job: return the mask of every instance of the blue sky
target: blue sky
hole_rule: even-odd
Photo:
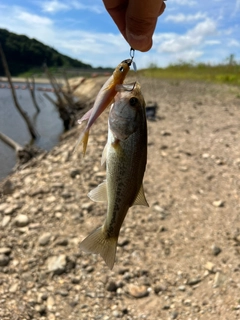
[[[101,0],[70,0],[66,1],[56,0],[23,0],[0,0],[0,27],[19,34],[23,34],[36,39],[64,54],[90,64],[95,67],[100,66],[109,66],[114,67],[121,61],[129,57],[129,46],[120,34],[117,28],[106,11]],[[231,54],[235,54],[236,59],[240,61],[240,0],[166,0],[167,7],[163,15],[159,18],[154,37],[154,43],[152,49],[146,53],[137,52],[135,56],[138,68],[145,68],[151,63],[163,66],[180,61],[189,61],[217,63],[222,62]]]

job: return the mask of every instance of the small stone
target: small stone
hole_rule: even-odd
[[[116,291],[118,288],[117,284],[113,281],[109,282],[106,288],[107,291],[112,292],[116,292]]]
[[[45,316],[46,314],[46,307],[43,305],[35,305],[35,311],[39,313],[41,316]]]
[[[93,203],[91,202],[86,202],[88,203],[83,203],[82,206],[82,210],[92,211],[91,210],[93,206]]]
[[[15,225],[18,227],[24,227],[28,225],[29,224],[29,220],[28,216],[27,216],[23,214],[19,214],[15,219]]]
[[[79,169],[73,169],[72,171],[71,169],[70,176],[71,178],[75,178],[77,175],[81,175],[79,174],[81,173]]]
[[[94,267],[92,266],[87,266],[86,269],[87,272],[90,273],[94,271]]]
[[[162,130],[161,133],[162,136],[171,136],[171,132]]]
[[[0,212],[3,213],[4,213],[7,208],[8,208],[9,204],[10,203],[3,203],[1,204],[0,205]]]
[[[56,318],[56,316],[52,313],[51,312],[48,316],[48,320],[55,320]]]
[[[62,290],[64,289],[60,290],[57,292],[57,293],[62,296],[65,297],[69,295],[68,291],[66,290]]]
[[[57,219],[61,219],[62,215],[62,213],[61,212],[57,212],[56,211],[55,216]]]
[[[28,192],[29,196],[33,197],[35,196],[44,194],[49,192],[50,190],[46,188],[44,190],[41,186],[40,189],[38,186],[37,188],[32,190],[32,189]]]
[[[48,311],[52,311],[53,309],[53,307],[55,303],[54,298],[51,296],[50,295],[47,299],[47,307]]]
[[[177,319],[178,315],[178,312],[177,311],[173,311],[171,314],[171,319]]]
[[[185,299],[184,301],[183,299],[183,304],[186,306],[191,306],[192,302],[190,299]]]
[[[68,239],[66,238],[60,238],[62,239],[58,239],[56,242],[56,245],[63,246],[67,246],[68,244]]]
[[[9,223],[11,219],[11,217],[9,216],[4,216],[2,222],[2,227],[5,228]]]
[[[226,279],[226,276],[221,273],[222,272],[217,272],[214,279],[213,287],[216,288],[214,287],[218,287],[222,286]]]
[[[62,192],[61,195],[64,199],[68,199],[72,197],[72,194],[68,191],[66,190]]]
[[[18,289],[18,285],[19,287],[18,283],[15,283],[11,285],[9,289],[10,294],[11,293],[15,293]]]
[[[184,290],[185,292],[186,288],[184,285],[180,285],[178,288],[178,290],[183,292]]]
[[[165,209],[158,205],[154,205],[153,208],[154,210],[158,212],[163,213],[165,212]]]
[[[184,172],[188,171],[188,167],[186,166],[180,166],[179,169],[180,171]]]
[[[64,188],[64,184],[60,182],[56,182],[52,184],[52,188],[59,189],[60,189]]]
[[[53,196],[50,196],[46,198],[45,199],[46,202],[49,203],[53,203],[57,201],[56,197],[52,195]]]
[[[122,317],[122,313],[120,311],[116,310],[115,309],[112,313],[113,317],[117,318],[121,318]]]
[[[47,261],[49,271],[59,275],[66,271],[67,259],[66,255],[62,254],[58,256],[55,256],[48,258],[48,263]]]
[[[12,215],[18,208],[19,210],[19,206],[17,205],[12,205],[8,204],[7,208],[4,210],[4,214],[7,215]]]
[[[128,291],[131,296],[135,298],[141,298],[145,297],[149,295],[149,292],[146,286],[142,285],[143,286],[139,286],[132,284],[131,283],[128,287]]]
[[[219,255],[221,253],[222,249],[219,247],[215,245],[213,245],[212,248],[212,254],[215,256]]]
[[[215,265],[211,262],[207,262],[205,266],[205,269],[212,273],[214,273]]]
[[[10,255],[11,251],[11,248],[7,247],[3,247],[1,248],[0,249],[0,254]]]
[[[8,256],[4,254],[0,254],[0,266],[7,266],[8,265],[10,260]]]
[[[191,286],[194,285],[199,284],[197,283],[201,282],[201,279],[199,278],[190,278],[187,282],[187,284]]]
[[[48,244],[51,238],[51,233],[47,232],[43,234],[39,237],[38,242],[40,246],[44,246]]]
[[[14,190],[14,185],[11,181],[11,179],[10,181],[9,179],[5,181],[2,187],[3,194],[6,195],[12,194]]]
[[[212,205],[213,203],[213,206],[218,207],[223,207],[224,205],[224,201],[222,200],[215,200],[217,201],[213,201]]]
[[[118,246],[121,247],[123,247],[129,244],[130,242],[130,240],[128,239],[122,239],[124,240],[120,240],[118,243]]]
[[[155,295],[156,294],[157,294],[161,292],[163,292],[167,290],[166,286],[159,284],[160,285],[156,285],[154,288]]]
[[[81,279],[79,278],[81,277],[75,277],[71,279],[71,282],[74,284],[79,284]]]
[[[203,155],[202,153],[202,158],[205,159],[209,158],[210,155],[208,153],[204,153]]]

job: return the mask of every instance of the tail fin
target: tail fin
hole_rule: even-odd
[[[85,155],[87,147],[89,134],[89,130],[87,129],[86,129],[80,134],[80,136],[74,148],[74,151],[72,152],[75,152],[79,144],[82,143],[83,145],[83,155]]]
[[[83,251],[93,253],[100,254],[109,268],[112,269],[115,261],[116,250],[117,244],[117,238],[113,237],[110,238],[106,237],[106,236],[102,228],[102,226],[94,231],[80,243],[80,247]]]

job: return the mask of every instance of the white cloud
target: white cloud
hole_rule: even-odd
[[[179,53],[179,52],[188,50],[192,49],[192,50],[203,42],[204,38],[216,32],[216,27],[215,23],[211,20],[210,19],[206,19],[206,20],[197,24],[194,28],[190,30],[184,35],[173,34],[171,38],[161,43],[158,49],[159,52],[172,53]]]
[[[51,1],[43,1],[39,2],[39,4],[44,12],[53,13],[58,12],[56,11],[68,10],[70,9],[69,5],[67,5],[57,0],[53,0]]]
[[[221,44],[221,41],[217,40],[206,40],[204,43],[207,45],[217,45]]]
[[[53,0],[49,1],[38,1],[37,3],[41,8],[43,12],[52,13],[56,13],[60,11],[80,10],[84,10],[93,12],[99,14],[103,12],[103,5],[101,6],[95,3],[95,1],[93,2],[88,0],[87,2],[88,4],[80,2],[81,1],[75,0],[71,0],[65,3],[62,2],[58,0]]]
[[[94,3],[86,4],[83,4],[82,2],[75,0],[69,2],[74,9],[80,10],[84,10],[91,11],[98,14],[102,13],[104,8],[103,9],[103,5],[101,6],[100,6]],[[89,1],[87,2],[89,3]]]
[[[171,2],[177,4],[177,5],[186,6],[193,6],[197,4],[197,1],[191,0],[171,0]]]
[[[41,26],[50,26],[52,25],[52,21],[48,18],[46,17],[42,17],[38,15],[22,11],[21,10],[20,8],[16,8],[15,13],[16,15],[15,19],[22,21],[20,22],[32,26],[36,25],[38,28],[41,24]]]
[[[235,8],[235,12],[238,12],[240,9],[240,0],[236,0]]]
[[[234,39],[232,39],[228,42],[228,46],[231,47],[240,47],[240,42]]]
[[[165,19],[165,21],[172,21],[176,23],[189,22],[195,21],[198,20],[205,19],[207,15],[200,12],[199,12],[193,15],[192,14],[186,15],[181,13],[174,15],[168,15]]]

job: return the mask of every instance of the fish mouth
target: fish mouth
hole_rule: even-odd
[[[122,63],[125,63],[130,67],[132,63],[133,59],[125,59],[127,60],[123,60]]]

